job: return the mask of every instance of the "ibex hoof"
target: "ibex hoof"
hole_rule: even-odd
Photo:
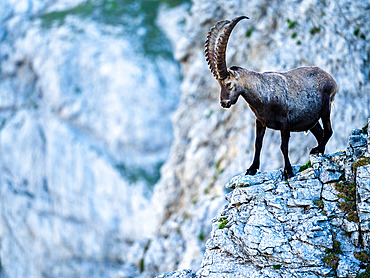
[[[250,168],[246,171],[245,175],[255,175],[257,173],[257,169],[251,168]]]
[[[292,169],[284,169],[284,173],[283,176],[284,180],[286,180],[294,176]]]
[[[318,147],[314,147],[316,148],[311,149],[310,154],[319,154],[319,153],[323,154],[324,152],[325,151]]]

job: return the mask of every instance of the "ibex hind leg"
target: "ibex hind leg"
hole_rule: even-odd
[[[323,135],[322,139],[318,145],[318,146],[312,149],[310,153],[311,154],[321,153],[323,154],[325,150],[326,145],[333,133],[331,125],[330,114],[330,104],[331,106],[329,99],[327,99],[322,112],[321,118],[323,125]]]
[[[320,144],[323,138],[324,134],[324,132],[319,122],[317,122],[314,127],[313,127],[310,129],[311,133],[315,136],[318,145]],[[314,151],[318,146],[315,148],[311,149],[310,154],[313,154]]]

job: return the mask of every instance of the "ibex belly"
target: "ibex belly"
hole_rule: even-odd
[[[289,112],[288,117],[290,130],[295,132],[306,131],[313,127],[320,118],[321,113],[323,105],[323,97],[317,90],[311,89],[313,90],[304,90],[293,93],[288,94],[288,100]]]

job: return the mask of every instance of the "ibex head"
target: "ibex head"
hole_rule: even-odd
[[[245,16],[241,16],[231,20],[233,21],[225,20],[219,21],[215,26],[210,29],[205,44],[205,51],[206,57],[210,70],[219,83],[221,88],[220,99],[221,106],[224,108],[228,108],[232,105],[236,103],[241,93],[242,88],[239,81],[239,75],[236,68],[227,69],[226,62],[226,48],[231,33],[236,24],[243,19],[249,19]]]

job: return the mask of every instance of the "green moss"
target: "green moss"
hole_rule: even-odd
[[[356,28],[353,33],[356,37],[359,35],[360,31],[360,29],[358,28]]]
[[[291,38],[295,39],[297,37],[297,33],[295,31],[293,34],[292,32]]]
[[[280,269],[281,267],[281,265],[279,264],[275,265],[274,263],[273,268],[276,269]]]
[[[301,41],[299,39],[297,42],[297,45],[301,45]]]
[[[222,217],[221,216],[218,220],[219,223],[220,221],[220,223],[218,227],[220,229],[221,229],[225,228],[226,224],[230,221],[228,221],[226,216]]]
[[[312,165],[310,159],[308,162],[300,167],[299,172],[301,172],[309,168],[312,168]]]

